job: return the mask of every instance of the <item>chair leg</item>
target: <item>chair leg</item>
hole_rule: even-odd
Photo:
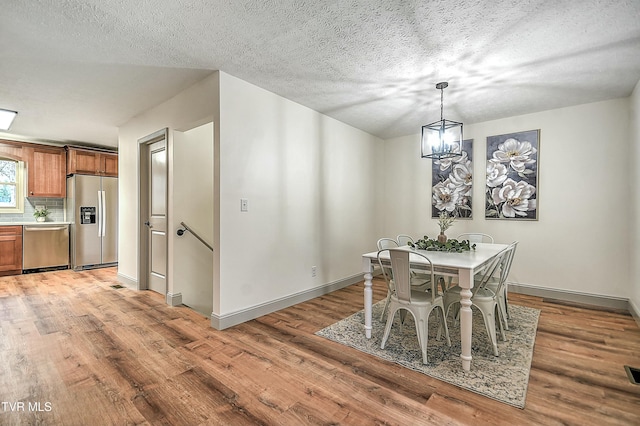
[[[384,319],[385,313],[386,313],[390,303],[391,294],[392,293],[388,291],[388,292],[383,309],[381,315],[380,320],[383,321]]]
[[[496,333],[495,322],[496,319],[494,314],[495,310],[495,303],[476,303],[476,305],[482,314],[485,325],[493,350],[495,356],[499,356]]]
[[[506,318],[504,318],[502,313],[500,309],[500,304],[497,304],[496,309],[497,316],[500,332],[500,336],[501,334],[502,341],[506,341],[505,328],[503,324],[506,324]]]
[[[496,294],[496,299],[501,315],[501,320],[505,330],[509,330],[509,326],[508,321],[509,316],[508,311],[506,299],[506,285],[500,292]],[[498,289],[491,287],[491,290],[495,292]]]
[[[442,308],[442,312],[436,310],[436,314],[438,318],[438,324],[439,324],[436,336],[436,340],[438,340],[439,341],[441,337],[442,327],[442,321],[444,317],[444,311]]]
[[[448,306],[447,305],[446,311],[447,319],[449,315],[449,311],[452,305],[454,307],[453,324],[456,325],[459,323],[460,307],[460,301],[456,300]]]
[[[461,306],[459,302],[455,307],[455,312],[454,319],[456,324],[458,324],[460,320],[460,312]]]
[[[397,312],[398,308],[394,308],[392,312],[389,312],[387,319],[387,320],[384,333],[381,344],[381,349],[384,349],[385,346],[389,336],[393,321],[396,312]]]
[[[424,311],[419,311],[417,314],[412,312],[416,325],[416,331],[418,338],[419,343],[421,350],[423,360],[423,364],[428,364],[427,353],[428,327],[428,321],[429,313],[425,313]]]
[[[507,311],[506,304],[506,300],[502,297],[498,297],[497,300],[498,304],[498,308],[500,312],[501,322],[504,326],[504,330],[509,330],[509,327],[507,319],[508,316]]]
[[[446,321],[446,316],[444,310],[444,306],[440,305],[436,305],[438,306],[442,312],[441,318],[442,320],[440,325],[438,329],[438,334],[437,339],[439,340],[440,339],[441,329],[444,328],[445,334],[446,339],[448,346],[451,346],[451,342],[449,334],[448,327]]]
[[[445,317],[449,318],[448,317],[449,313],[449,310],[451,306],[459,303],[460,299],[458,295],[454,295],[450,293],[446,293],[443,297],[443,309],[445,313]]]
[[[459,319],[459,313],[460,301],[458,300],[448,304],[450,305],[445,305],[445,317],[448,318],[449,316],[449,312],[452,307],[454,308],[453,323],[454,325],[458,323]]]
[[[503,297],[504,301],[504,305],[506,316],[505,318],[507,319],[511,319],[511,316],[509,312],[508,295],[508,286],[506,282],[503,290],[504,294]]]
[[[407,314],[407,310],[405,309],[401,309],[399,310],[400,320],[400,332],[402,333]]]

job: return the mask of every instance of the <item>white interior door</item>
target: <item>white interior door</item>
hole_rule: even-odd
[[[167,211],[167,172],[166,139],[150,144],[148,151],[148,203],[147,210],[149,214],[146,224],[148,231],[148,268],[148,288],[166,296],[167,288],[166,276],[167,272],[167,237],[166,233]]]

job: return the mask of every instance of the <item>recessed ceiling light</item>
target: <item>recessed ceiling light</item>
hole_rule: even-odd
[[[8,130],[17,114],[17,112],[15,111],[0,109],[0,130]]]

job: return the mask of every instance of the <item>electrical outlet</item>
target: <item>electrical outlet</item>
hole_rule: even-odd
[[[316,266],[312,266],[311,271],[311,275],[312,277],[316,277],[317,275],[317,268]]]
[[[43,205],[36,205],[35,208],[37,210],[42,210],[46,207]]]

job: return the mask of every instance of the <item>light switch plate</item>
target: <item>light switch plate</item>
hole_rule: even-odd
[[[239,200],[241,201],[240,208],[241,206],[241,212],[247,212],[248,210],[248,199],[241,198],[243,199]]]

